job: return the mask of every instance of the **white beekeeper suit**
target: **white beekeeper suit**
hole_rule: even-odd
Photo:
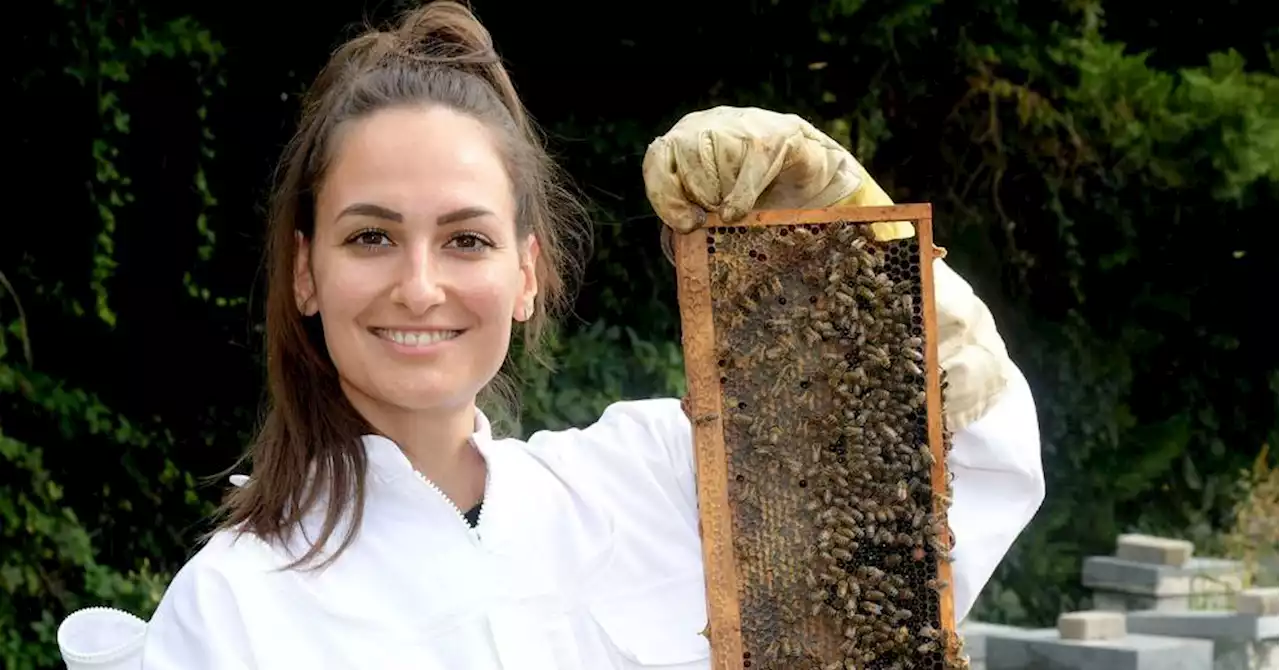
[[[526,441],[493,438],[484,415],[478,413],[472,442],[486,460],[489,474],[482,519],[472,528],[449,500],[419,479],[397,445],[377,435],[363,438],[369,462],[361,533],[337,562],[319,572],[278,570],[304,546],[271,547],[253,537],[219,533],[178,572],[149,623],[118,610],[84,609],[65,620],[57,637],[69,670],[404,668],[543,670],[707,670],[710,666],[703,573],[691,428],[678,400],[666,399],[616,403],[586,429],[538,433]],[[953,569],[956,618],[963,619],[992,572],[1039,507],[1044,494],[1035,408],[1027,384],[1007,355],[987,310],[965,283],[938,260],[935,270],[942,362],[948,373],[947,423],[955,433],[950,465],[956,475],[950,519],[956,541]],[[689,115],[651,146],[643,166],[648,195],[660,217],[675,230],[690,232],[713,210],[731,221],[754,208],[822,207],[836,203],[889,205],[889,199],[848,152],[798,117],[755,109],[718,108]],[[321,514],[304,520],[304,535],[314,536]],[[883,224],[880,234],[895,236],[896,224]]]

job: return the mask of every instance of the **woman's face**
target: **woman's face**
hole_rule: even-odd
[[[333,158],[316,198],[314,238],[300,239],[294,282],[299,309],[306,315],[320,314],[327,347],[349,399],[368,418],[389,412],[456,409],[473,403],[477,394],[499,371],[509,346],[513,320],[527,320],[537,288],[533,270],[538,248],[533,237],[517,237],[512,185],[487,129],[474,118],[442,107],[385,109],[340,129]]]

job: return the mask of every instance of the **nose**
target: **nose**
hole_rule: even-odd
[[[415,315],[420,315],[444,301],[444,293],[438,276],[439,270],[427,244],[417,244],[410,248],[409,252],[403,255],[404,264],[401,269],[400,276],[393,289],[391,297],[393,301],[405,307]]]

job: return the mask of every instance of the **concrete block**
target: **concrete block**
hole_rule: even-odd
[[[1065,670],[1211,670],[1213,666],[1213,643],[1205,640],[1137,635],[1131,635],[1115,640],[1080,641],[1059,639],[1055,629],[1039,630],[1032,635],[1010,636],[991,635],[986,638],[986,670],[1021,670],[1042,669]]]
[[[1191,558],[1195,546],[1189,541],[1138,534],[1125,534],[1118,537],[1115,557],[1123,559],[1143,563],[1181,567]]]
[[[1192,558],[1180,567],[1144,563],[1108,556],[1086,557],[1082,571],[1082,585],[1093,590],[1151,596],[1182,596],[1206,594],[1233,593],[1241,589],[1243,581],[1243,569],[1240,562],[1214,558]]]
[[[1236,611],[1240,613],[1261,616],[1274,616],[1280,614],[1280,588],[1251,588],[1238,593],[1236,599]]]
[[[1132,633],[1217,640],[1256,641],[1280,638],[1280,617],[1274,616],[1263,617],[1232,612],[1208,612],[1202,611],[1179,613],[1144,611],[1127,613],[1126,617],[1128,630]]]
[[[1280,618],[1273,616],[1262,617],[1231,612],[1200,612],[1172,613],[1147,611],[1129,613],[1126,618],[1130,632],[1146,634],[1210,640],[1214,647],[1214,670],[1253,670],[1276,669],[1278,660],[1277,639],[1280,635]]]
[[[1037,634],[1036,629],[1029,629],[999,624],[994,624],[975,621],[965,621],[957,630],[964,643],[964,650],[969,656],[971,663],[971,670],[976,670],[976,664],[984,660],[986,656],[986,640],[989,635],[997,635],[1005,637],[1032,636]]]
[[[1229,593],[1201,593],[1194,595],[1153,596],[1095,590],[1092,594],[1092,609],[1125,612],[1148,610],[1166,612],[1184,612],[1200,610],[1232,610],[1236,607],[1234,595]]]
[[[1094,610],[1067,613],[1061,614],[1056,625],[1061,639],[1078,641],[1097,640],[1112,640],[1122,638],[1126,635],[1126,621],[1124,613]]]

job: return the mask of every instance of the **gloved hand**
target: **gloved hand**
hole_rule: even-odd
[[[892,203],[848,150],[799,116],[754,108],[720,107],[685,115],[670,131],[650,144],[644,159],[643,170],[647,195],[658,216],[676,232],[689,233],[705,224],[707,212],[715,212],[726,222],[738,221],[753,209],[794,209],[821,208],[836,204],[862,205]],[[911,235],[909,226],[873,223],[873,230],[881,240]]]
[[[737,221],[754,209],[790,209],[823,208],[835,205],[882,206],[894,204],[847,149],[798,116],[754,108],[718,107],[685,115],[670,131],[649,145],[643,164],[646,193],[655,211],[667,226],[680,233],[689,233],[705,225],[707,212],[714,212],[727,222]],[[939,259],[934,262],[935,299],[938,316],[939,356],[948,381],[944,411],[947,428],[957,432],[985,414],[1005,390],[1013,366],[989,311],[964,280]],[[872,230],[878,239],[894,239],[913,235],[909,222],[872,223]]]

